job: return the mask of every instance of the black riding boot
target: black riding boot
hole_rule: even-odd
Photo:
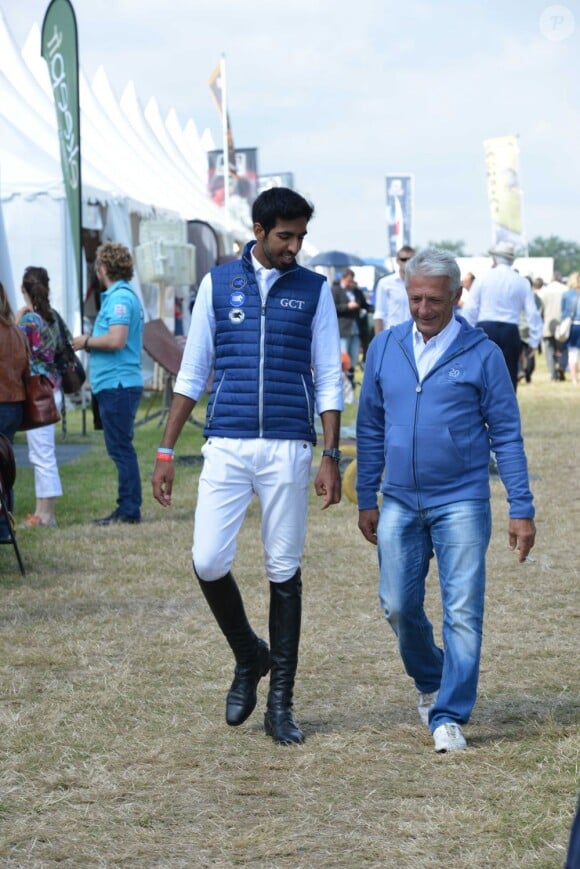
[[[202,591],[219,626],[233,651],[236,662],[234,678],[227,695],[226,706],[226,721],[228,725],[236,726],[244,722],[251,714],[257,704],[257,686],[260,679],[268,673],[271,665],[270,653],[267,644],[256,636],[248,621],[239,590],[232,574],[228,572],[225,576],[215,581],[204,581],[196,574]]]
[[[301,619],[301,597],[302,591],[301,572],[299,568],[293,578],[283,583],[270,582],[270,607],[269,626],[272,664],[270,678],[270,685],[264,722],[265,730],[277,743],[287,745],[304,742],[304,734],[293,718],[292,709],[293,689],[298,660]]]

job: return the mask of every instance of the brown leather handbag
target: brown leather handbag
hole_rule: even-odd
[[[55,401],[52,383],[48,377],[42,374],[28,374],[23,378],[26,394],[22,421],[19,427],[19,431],[25,431],[56,423],[61,419],[60,414]]]

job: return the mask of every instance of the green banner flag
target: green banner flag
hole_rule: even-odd
[[[81,200],[81,166],[78,47],[77,28],[75,13],[69,0],[52,0],[46,12],[42,26],[41,53],[47,64],[54,96],[60,146],[61,164],[70,220],[70,224],[77,268],[81,323],[83,315],[82,249]]]

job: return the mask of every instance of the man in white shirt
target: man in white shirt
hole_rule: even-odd
[[[411,246],[404,246],[397,252],[398,273],[394,273],[381,278],[376,285],[375,296],[374,329],[375,335],[410,318],[410,312],[407,293],[404,280],[406,263],[411,259],[415,252]]]
[[[561,305],[562,297],[568,288],[561,280],[561,275],[555,271],[552,281],[543,287],[539,292],[544,308],[543,345],[546,362],[552,381],[560,381],[565,379],[565,373],[567,365],[567,348],[557,341],[554,334],[555,329],[561,318]]]
[[[473,283],[462,310],[463,317],[472,325],[479,325],[502,350],[515,391],[517,386],[520,350],[520,336],[519,329],[520,315],[524,313],[529,329],[529,345],[532,351],[536,350],[540,342],[542,334],[542,320],[537,308],[529,281],[517,273],[512,267],[515,257],[515,250],[513,244],[506,242],[500,242],[488,252],[493,258],[493,266]]]

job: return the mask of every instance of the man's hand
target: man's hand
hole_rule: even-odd
[[[157,461],[153,472],[152,479],[153,497],[163,506],[168,508],[171,504],[172,487],[174,478],[174,466],[172,461]]]
[[[517,549],[520,564],[525,561],[530,551],[534,545],[536,531],[533,519],[509,519],[508,531],[509,547],[512,551]]]
[[[359,517],[358,526],[364,537],[372,544],[377,545],[377,534],[379,519],[379,512],[378,508],[359,510]]]
[[[196,401],[183,395],[174,392],[163,439],[161,449],[172,449],[176,443],[183,427],[195,407]],[[173,461],[161,461],[157,460],[153,471],[152,482],[153,496],[162,506],[167,507],[171,505],[171,497],[174,478],[174,468]]]
[[[321,508],[323,510],[333,504],[339,503],[341,499],[341,480],[338,463],[331,458],[327,457],[323,457],[321,463],[314,485],[317,496],[323,497],[323,502]]]

